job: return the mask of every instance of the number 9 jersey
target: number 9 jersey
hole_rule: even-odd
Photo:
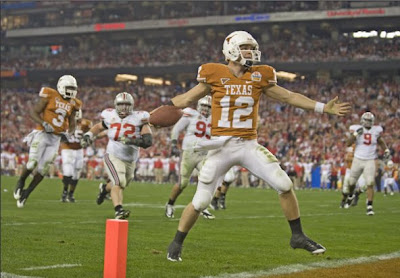
[[[354,153],[354,157],[363,160],[373,160],[377,158],[377,148],[378,138],[382,135],[383,129],[381,126],[375,125],[368,129],[360,125],[352,125],[349,129],[351,133],[352,133],[360,128],[363,128],[363,134],[357,137],[356,141],[356,145]]]
[[[106,152],[124,161],[130,162],[134,162],[137,160],[139,153],[138,154],[139,147],[134,145],[127,145],[121,142],[120,141],[124,138],[136,138],[141,136],[141,129],[144,124],[143,120],[148,119],[150,115],[148,112],[142,111],[134,111],[129,115],[121,119],[115,109],[110,108],[102,111],[101,115],[103,124],[104,127],[108,129],[107,134],[109,139]]]
[[[212,103],[212,108],[211,117],[212,121],[211,134],[214,136],[230,136],[239,137],[247,139],[257,139],[257,121],[260,95],[263,93],[263,88],[277,83],[275,69],[269,66],[265,65],[252,66],[239,78],[233,75],[225,64],[211,63],[201,65],[198,70],[197,81],[211,85]]]

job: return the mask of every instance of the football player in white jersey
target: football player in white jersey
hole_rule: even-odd
[[[328,183],[330,179],[331,171],[331,164],[327,161],[325,159],[321,165],[321,174],[320,189],[328,189]]]
[[[171,191],[170,196],[165,208],[165,215],[169,218],[174,218],[174,205],[177,198],[187,186],[189,184],[190,178],[194,169],[201,170],[202,162],[208,151],[197,151],[194,149],[199,141],[210,139],[210,120],[211,100],[211,96],[205,96],[198,101],[197,110],[190,108],[185,108],[183,111],[183,116],[174,126],[171,133],[172,145],[172,155],[176,155],[179,151],[176,146],[178,137],[181,132],[185,131],[185,135],[182,144],[182,150],[179,179],[178,183],[174,185]],[[215,218],[206,208],[201,211],[204,218],[211,219]]]
[[[306,163],[303,163],[302,165],[304,169],[303,183],[304,183],[305,188],[310,189],[312,188],[312,172],[314,164],[311,160],[312,159],[308,158]]]
[[[388,159],[390,155],[390,151],[388,148],[381,135],[383,131],[382,127],[374,124],[375,116],[370,112],[365,112],[361,117],[361,125],[354,125],[350,126],[351,135],[347,141],[347,146],[351,146],[356,143],[349,181],[349,195],[346,202],[350,205],[355,197],[354,192],[356,183],[361,175],[364,175],[367,194],[367,210],[366,214],[370,216],[374,215],[373,206],[374,188],[376,168],[377,148],[378,143],[384,150],[384,158]],[[365,190],[365,188],[360,188],[359,193]]]
[[[290,243],[291,248],[305,249],[313,254],[324,253],[326,249],[321,245],[310,239],[303,233],[302,228],[299,209],[292,182],[280,166],[277,159],[269,150],[257,143],[257,121],[260,97],[264,95],[278,101],[300,108],[317,112],[343,116],[350,112],[350,103],[339,103],[337,96],[326,104],[312,100],[301,94],[290,91],[277,85],[276,70],[268,65],[252,65],[260,61],[261,55],[257,41],[248,33],[244,31],[235,31],[225,38],[223,46],[223,53],[228,64],[208,63],[200,66],[197,77],[199,84],[185,93],[172,98],[170,104],[180,108],[184,108],[194,104],[198,100],[207,95],[212,95],[211,122],[211,133],[213,137],[210,141],[214,141],[214,137],[219,143],[215,145],[215,149],[209,150],[203,166],[200,171],[199,181],[194,198],[183,211],[175,237],[168,247],[167,259],[171,261],[182,261],[181,252],[183,243],[188,233],[198,219],[200,212],[210,204],[217,186],[221,183],[224,175],[233,165],[239,165],[246,168],[272,186],[279,194],[280,203],[292,232]]]
[[[142,111],[133,111],[134,101],[132,96],[125,92],[117,94],[114,101],[115,109],[106,109],[101,113],[102,121],[93,126],[90,131],[84,134],[81,143],[83,147],[92,144],[96,135],[107,129],[107,133],[109,140],[107,146],[106,152],[103,159],[108,176],[111,181],[106,184],[101,184],[100,191],[97,200],[97,204],[102,204],[108,192],[111,192],[111,197],[115,212],[115,219],[124,219],[128,218],[130,214],[130,210],[124,210],[122,205],[123,201],[123,191],[128,185],[133,178],[135,168],[135,164],[138,158],[140,147],[147,148],[152,145],[152,135],[150,127],[147,123],[150,116],[148,112]]]

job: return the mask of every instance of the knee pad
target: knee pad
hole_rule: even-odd
[[[118,186],[119,186],[123,189],[125,189],[125,188],[127,184],[126,178],[125,177],[121,177],[120,175],[119,179],[119,183],[120,182]]]
[[[290,191],[293,187],[293,183],[286,173],[286,172],[279,168],[276,171],[274,174],[275,180],[275,185],[270,184],[280,193],[280,194],[286,192]]]
[[[39,163],[35,160],[29,160],[27,164],[27,168],[28,170],[33,171],[37,165]]]
[[[214,180],[216,175],[217,167],[211,163],[205,163],[202,168],[200,172],[199,179],[199,181],[204,182],[202,183],[208,184],[212,182]]]
[[[211,202],[213,196],[212,193],[206,190],[202,189],[198,190],[197,191],[193,198],[192,203],[195,209],[195,210],[200,212],[207,208]]]

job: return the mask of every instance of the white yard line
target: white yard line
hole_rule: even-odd
[[[80,264],[57,264],[59,265],[44,266],[40,266],[24,268],[21,268],[21,270],[29,271],[32,270],[44,270],[48,269],[65,268],[78,267],[83,266]]]
[[[1,278],[41,278],[43,277],[31,276],[23,276],[10,273],[2,272],[1,273]]]
[[[314,262],[307,264],[297,264],[282,266],[273,269],[253,272],[246,272],[231,274],[222,274],[215,276],[204,276],[200,278],[254,278],[262,276],[268,276],[277,275],[288,274],[310,270],[324,268],[333,268],[345,266],[379,261],[397,258],[400,258],[400,250],[392,253],[372,256],[368,257],[362,257],[345,259],[333,261]]]
[[[259,219],[280,218],[284,217],[281,213],[277,215],[270,215],[248,216],[242,216],[226,217],[223,215],[218,215],[216,219],[224,220],[241,219]],[[58,222],[22,222],[0,223],[4,226],[12,226],[33,225],[44,225],[42,224],[50,225],[65,224],[65,222],[61,222],[57,221]],[[328,216],[343,215],[347,215],[347,210],[341,210],[341,212],[333,213],[316,213],[302,214],[302,217],[311,217]],[[131,203],[123,206],[155,208],[165,208],[165,206],[161,206],[154,204],[136,204]],[[104,223],[101,221],[83,221],[79,222],[73,222],[76,224],[89,224]],[[136,222],[140,222],[153,221],[158,219],[138,220],[133,218],[129,221]],[[385,214],[396,214],[400,213],[397,209],[393,211],[385,212]],[[172,221],[177,221],[181,218],[169,219]],[[175,208],[183,208],[186,206],[175,206]],[[162,217],[162,214],[160,214],[161,219],[166,217]]]

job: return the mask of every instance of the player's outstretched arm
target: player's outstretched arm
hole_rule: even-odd
[[[178,95],[171,99],[172,102],[174,106],[181,108],[185,108],[194,104],[201,98],[205,96],[211,92],[211,86],[205,83],[200,83],[185,93],[180,95]]]
[[[351,107],[350,103],[344,102],[346,103],[340,103],[337,96],[336,97],[328,102],[324,107],[324,112],[330,114],[334,115],[343,116],[347,114],[351,111]]]
[[[278,85],[273,85],[264,89],[265,94],[270,97],[276,100],[307,110],[313,110],[319,113],[326,113],[334,115],[343,116],[349,113],[351,109],[350,103],[340,103],[337,96],[326,104],[321,103],[313,100],[301,94],[290,91]]]

